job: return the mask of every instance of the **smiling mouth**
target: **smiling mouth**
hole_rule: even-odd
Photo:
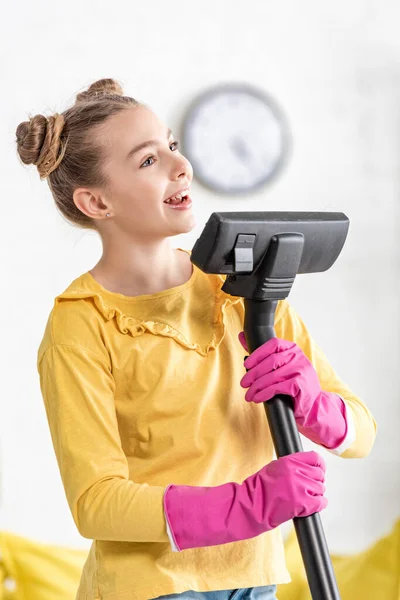
[[[184,191],[173,196],[172,196],[163,202],[170,205],[179,205],[189,200],[189,190],[184,190]]]

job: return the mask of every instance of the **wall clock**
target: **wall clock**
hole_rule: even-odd
[[[285,163],[289,148],[289,133],[286,118],[276,103],[264,92],[248,84],[234,83],[227,83],[213,87],[196,97],[183,118],[181,136],[183,153],[192,164],[195,177],[206,187],[224,194],[241,194],[258,189],[275,177]]]

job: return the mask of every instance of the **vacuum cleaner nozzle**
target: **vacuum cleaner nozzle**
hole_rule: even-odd
[[[349,220],[343,213],[333,212],[222,212],[211,215],[193,249],[191,259],[193,263],[206,273],[224,274],[228,275],[223,290],[233,295],[256,299],[282,299],[287,297],[297,273],[313,273],[326,271],[333,265],[342,250],[349,228]]]

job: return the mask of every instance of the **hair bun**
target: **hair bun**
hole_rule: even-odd
[[[84,102],[96,100],[100,99],[104,96],[124,96],[123,90],[121,86],[116,80],[112,79],[101,79],[90,85],[90,87],[86,91],[79,93],[76,97],[76,102]]]
[[[24,164],[35,164],[39,157],[46,133],[47,123],[47,118],[42,115],[36,115],[28,121],[23,122],[19,124],[16,131],[16,135],[19,155]]]
[[[60,137],[65,123],[63,115],[57,113],[47,118],[42,115],[36,115],[28,121],[20,123],[16,131],[18,153],[21,159],[24,164],[33,164],[37,166],[41,178],[45,178],[56,168],[63,158],[64,152],[59,150],[62,146]]]

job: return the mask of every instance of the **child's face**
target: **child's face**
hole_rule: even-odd
[[[121,233],[143,237],[148,241],[185,233],[193,229],[195,222],[192,209],[179,210],[165,204],[164,200],[180,190],[189,188],[193,177],[193,170],[190,163],[179,151],[172,135],[167,135],[168,129],[150,109],[140,105],[123,111],[108,120],[102,132],[108,157],[103,167],[109,183],[104,197],[110,207],[111,218]],[[137,145],[151,140],[155,141],[150,145],[128,156]]]

